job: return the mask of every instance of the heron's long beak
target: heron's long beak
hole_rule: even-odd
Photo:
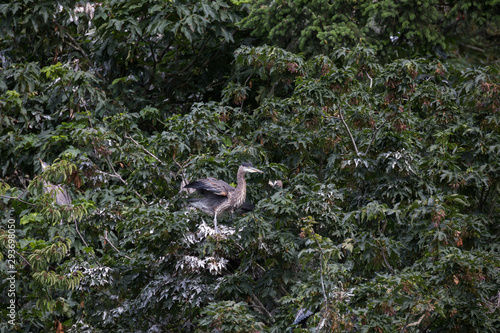
[[[262,173],[264,172],[260,170],[253,167],[247,167],[247,172],[255,172]]]

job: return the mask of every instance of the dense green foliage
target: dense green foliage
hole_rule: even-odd
[[[443,5],[436,1],[302,1],[150,0],[86,2],[14,0],[0,6],[0,208],[1,304],[15,303],[14,320],[0,323],[0,332],[284,332],[291,328],[298,308],[315,310],[306,328],[293,327],[295,332],[498,332],[500,328],[500,77],[498,51],[500,26],[499,1],[474,2],[465,0]],[[219,218],[223,234],[215,236],[209,216],[187,207],[188,194],[181,190],[181,183],[210,175],[234,183],[238,165],[249,160],[265,173],[247,175],[248,200],[256,205],[252,212]],[[43,188],[45,183],[64,184],[74,202],[60,207]],[[2,305],[1,316],[9,319],[10,309]],[[52,165],[42,173],[39,158]],[[270,184],[281,179],[283,188]],[[15,296],[10,286],[14,276]]]
[[[379,55],[388,58],[421,55],[429,52],[441,57],[447,57],[443,50],[452,52],[457,56],[465,58],[475,58],[475,52],[480,52],[482,57],[488,55],[496,58],[499,51],[500,4],[497,0],[476,1],[464,0],[445,2],[434,0],[406,1],[392,0],[375,1],[371,0],[340,0],[336,1],[314,0],[271,1],[267,0],[256,0],[253,5],[251,13],[243,19],[241,25],[252,30],[252,35],[258,36],[269,42],[294,52],[303,52],[309,55],[321,53],[328,54],[341,46],[350,47],[361,45],[375,49]],[[396,49],[390,46],[397,43]]]

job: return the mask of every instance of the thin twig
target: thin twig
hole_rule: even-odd
[[[177,161],[175,157],[175,150],[172,158],[174,162],[179,168],[181,172],[181,175],[182,179],[187,181],[186,174],[185,176],[184,169],[187,168],[185,167],[191,163],[191,162],[192,161],[188,160],[183,163],[182,164]]]
[[[313,237],[320,250],[320,280],[321,282],[323,295],[325,299],[325,307],[328,308],[328,298],[325,290],[323,274],[323,265],[324,253],[322,248],[319,242],[316,237],[316,235],[313,235]]]
[[[425,316],[425,312],[419,319],[419,320],[413,323],[406,325],[403,327],[402,326],[401,332],[404,332],[405,331],[407,327],[415,326],[419,325]]]
[[[266,274],[267,270],[255,261],[253,261],[253,264],[259,268],[264,274],[265,272]]]
[[[88,249],[89,246],[83,237],[79,230],[77,221],[76,219],[74,220],[75,224],[75,228],[80,238]],[[93,258],[97,260],[97,259],[96,255],[92,252],[90,252],[90,254]],[[97,265],[100,267],[102,267],[98,260],[97,262],[96,260]]]
[[[321,332],[321,329],[325,326],[327,318],[328,318],[328,315],[327,314],[323,316],[321,321],[320,322],[319,326],[318,324],[318,328]]]
[[[329,301],[325,290],[323,274],[323,267],[324,253],[322,248],[319,242],[316,237],[316,235],[312,235],[317,245],[320,250],[320,278],[322,289],[323,294],[325,301],[324,313],[328,314],[329,311],[328,308]],[[327,315],[325,315],[322,321],[319,326],[321,330],[324,325],[326,322]]]
[[[107,162],[114,174],[107,174],[118,179],[123,182],[126,186],[128,186],[128,182],[125,181],[116,171],[112,165],[110,159],[109,161],[109,157],[107,157],[106,160]],[[142,197],[136,190],[133,190],[133,191],[145,205],[149,205],[147,203]]]
[[[95,63],[91,60],[85,51],[77,41],[68,33],[67,33],[63,35],[63,41],[71,47],[82,54],[85,59],[93,66],[95,67]],[[63,30],[60,25],[56,22],[55,23],[56,25],[61,32]],[[102,75],[97,72],[96,71],[96,76],[97,76],[101,79],[103,79]]]
[[[17,251],[14,249],[9,249],[15,252],[19,257],[21,257],[26,264],[31,267],[31,265],[26,258]]]
[[[265,314],[268,318],[272,319],[272,315],[270,313],[265,307],[262,303],[253,292],[251,295],[254,302],[256,303],[257,307],[261,309]]]
[[[161,62],[163,58],[166,53],[166,52],[170,50],[170,47],[174,39],[170,40],[164,48],[163,50],[157,58],[157,61],[160,62]],[[167,15],[167,18],[169,15],[171,14]]]
[[[153,154],[141,145],[130,136],[126,134],[125,137],[129,139],[135,143],[136,145],[142,149],[148,154],[156,160],[161,164],[165,166],[167,166],[166,164]],[[135,193],[140,197],[144,204],[148,205],[147,204],[143,198],[134,190]]]
[[[133,190],[133,191],[139,198],[144,203],[142,204],[148,205],[148,204],[136,190]]]
[[[372,139],[369,144],[365,152],[365,155],[367,155],[367,154],[370,149],[376,138],[376,136],[378,132],[388,121],[388,119],[386,119],[380,126],[376,128],[373,134]]]
[[[155,159],[160,163],[164,165],[166,165],[166,164],[153,154],[149,151],[146,149],[136,141],[130,136],[129,135],[125,135],[125,137],[129,139],[135,143],[136,145],[142,149],[148,154]]]
[[[352,134],[346,122],[345,121],[343,114],[340,108],[339,109],[339,115],[342,122],[347,131],[350,138],[352,142],[357,156],[359,156],[359,152],[356,144]]]
[[[182,180],[181,183],[181,187],[180,192],[184,191],[189,194],[194,193],[196,189],[190,189],[184,187],[189,183],[189,179],[187,178],[185,173],[184,171],[186,166],[190,164],[191,162],[192,161],[188,160],[183,163],[182,164],[177,161],[175,157],[175,150],[172,158],[174,162],[179,168],[179,170],[176,175],[180,174]]]
[[[108,239],[107,235],[107,231],[105,231],[104,235],[104,239],[111,245],[116,252],[121,253],[121,251],[113,245],[113,243]],[[124,255],[127,259],[132,260],[132,258],[126,255]]]
[[[473,49],[474,50],[479,51],[484,53],[486,51],[483,49],[472,45],[464,44],[462,43],[461,45],[467,48]]]
[[[394,270],[387,260],[385,254],[385,246],[382,250],[382,253],[384,261],[386,265],[394,275],[394,272],[395,274]]]
[[[369,77],[370,81],[370,88],[371,90],[372,86],[373,81],[371,77],[367,71],[365,71],[366,75]]]
[[[112,176],[118,179],[126,185],[128,186],[128,182],[127,182],[117,173],[112,164],[109,158],[107,155],[106,160],[109,166],[113,172],[113,174],[109,174]]]
[[[91,128],[94,129],[94,127],[90,117],[90,114],[87,108],[87,104],[85,100],[81,97],[80,100],[83,104],[83,106],[86,112],[89,122]]]
[[[278,287],[282,293],[283,295],[287,295],[289,294],[285,288],[284,288],[282,284],[279,284]]]
[[[9,199],[13,199],[21,202],[32,206],[37,206],[34,204],[30,203],[23,200],[18,197],[14,197],[2,195],[0,195],[0,197],[6,198]]]
[[[75,221],[75,228],[78,234],[85,245],[87,247],[89,247],[87,243],[80,232],[78,228],[78,224],[76,218]]]

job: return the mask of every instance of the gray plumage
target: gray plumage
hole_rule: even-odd
[[[64,205],[70,205],[72,201],[66,189],[60,185],[56,185],[46,181],[44,181],[43,184],[43,193],[49,193],[55,201],[57,205],[63,206]],[[41,165],[42,167],[42,171],[44,171],[50,166],[47,164],[40,160]]]
[[[245,173],[248,172],[252,173],[257,172],[262,173],[262,171],[253,167],[251,163],[244,163],[238,168],[237,179],[237,187],[235,188],[223,181],[212,177],[197,180],[186,185],[185,188],[196,189],[197,192],[203,196],[202,198],[190,199],[189,201],[190,205],[197,208],[210,215],[214,215],[214,224],[215,230],[218,234],[217,221],[217,216],[228,210],[232,213],[244,204],[246,196],[246,188]]]
[[[53,199],[54,198],[57,205],[61,206],[66,205],[70,205],[72,201],[67,191],[60,185],[56,185],[46,182],[44,182],[43,190],[43,194],[49,192]]]
[[[313,315],[315,313],[313,311],[304,309],[305,308],[300,308],[297,313],[295,317],[295,319],[292,325],[293,326],[298,325],[302,325],[303,328],[305,328],[305,326],[307,319]],[[291,327],[289,331],[291,333],[292,333],[293,329]]]

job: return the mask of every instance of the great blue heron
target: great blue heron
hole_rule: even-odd
[[[214,216],[214,225],[216,233],[218,233],[217,222],[217,216],[230,209],[231,213],[238,208],[242,206],[245,201],[246,195],[246,189],[245,172],[253,173],[256,172],[262,173],[262,171],[256,168],[250,163],[244,163],[240,165],[237,174],[237,187],[235,188],[223,181],[210,177],[197,180],[186,185],[185,188],[189,188],[196,189],[204,198],[190,199],[190,205],[199,209],[206,213]]]
[[[65,188],[60,185],[55,185],[49,182],[45,181],[43,183],[43,193],[49,193],[55,201],[57,205],[62,206],[66,205],[70,205],[72,201],[68,193]],[[46,170],[46,169],[50,167],[47,163],[45,163],[40,159],[39,159],[42,168],[42,172]]]

